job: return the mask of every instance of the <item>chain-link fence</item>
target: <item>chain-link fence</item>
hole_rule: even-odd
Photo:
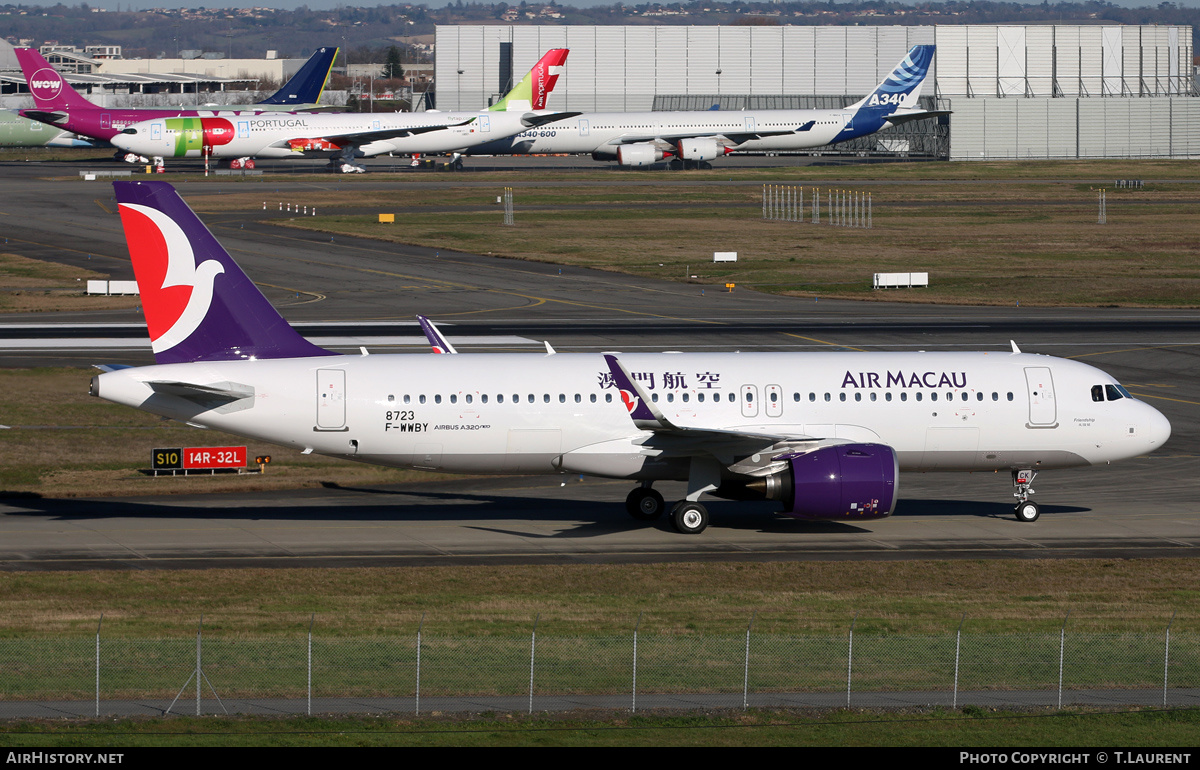
[[[0,639],[0,717],[169,713],[323,713],[554,710],[600,708],[638,711],[651,708],[854,707],[950,706],[1178,705],[1200,703],[1200,634],[1073,632],[1065,629],[1055,632],[925,635],[883,634],[803,635],[747,632],[743,634],[641,633],[607,636],[529,634],[518,636],[458,636],[423,633],[396,637],[325,638],[311,631],[291,637],[252,638],[200,633],[184,638],[24,638]]]

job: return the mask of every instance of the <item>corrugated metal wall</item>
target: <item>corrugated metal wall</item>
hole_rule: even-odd
[[[1191,156],[1200,151],[1200,99],[1193,99],[1191,29],[1187,26],[960,25],[908,27],[467,26],[437,27],[435,76],[438,109],[479,109],[499,96],[500,42],[512,43],[512,78],[520,79],[547,48],[570,47],[569,61],[550,104],[553,108],[587,111],[641,111],[659,104],[688,103],[692,96],[723,104],[752,96],[756,105],[769,104],[773,97],[812,96],[851,100],[874,89],[913,44],[934,43],[938,48],[932,78],[923,91],[952,105],[949,152],[951,158]]]
[[[938,47],[933,81],[939,96],[985,98],[1088,96],[1187,95],[1191,94],[1191,27],[974,25],[923,27],[702,27],[474,26],[437,27],[435,72],[440,109],[475,109],[495,95],[499,42],[512,42],[514,78],[526,71],[547,48],[566,46],[572,51],[557,97],[566,109],[648,109],[655,94],[731,94],[842,95],[869,92],[895,65],[912,44],[935,43]]]
[[[951,100],[950,160],[986,160],[1031,158],[1200,157],[1200,99],[1185,97],[1142,98],[1138,97],[1073,98],[977,99],[959,98]]]

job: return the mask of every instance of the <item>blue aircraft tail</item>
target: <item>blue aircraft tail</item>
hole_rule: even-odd
[[[324,47],[317,50],[287,83],[277,92],[258,103],[266,105],[288,105],[317,104],[329,77],[330,71],[339,50],[337,47]]]
[[[878,131],[893,114],[915,111],[922,87],[928,74],[935,52],[935,45],[918,45],[912,47],[907,55],[873,92],[858,102],[846,108],[847,112],[853,111],[853,117],[834,141],[842,141]]]

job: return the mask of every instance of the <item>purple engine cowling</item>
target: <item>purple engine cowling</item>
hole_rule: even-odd
[[[898,459],[893,449],[888,445],[863,443],[828,446],[806,453],[787,456],[791,468],[780,475],[785,477],[780,497],[785,507],[783,514],[801,519],[832,520],[877,519],[889,516],[894,510],[897,498]]]

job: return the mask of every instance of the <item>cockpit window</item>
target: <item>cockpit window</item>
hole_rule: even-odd
[[[1102,385],[1095,385],[1090,388],[1093,402],[1114,401],[1126,398],[1132,399],[1133,397],[1124,387],[1118,384],[1106,384]]]

